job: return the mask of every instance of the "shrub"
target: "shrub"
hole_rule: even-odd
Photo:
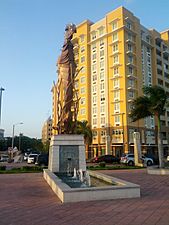
[[[5,171],[6,170],[6,166],[0,166],[0,171]]]
[[[105,162],[100,162],[99,165],[100,167],[105,168],[106,164]]]

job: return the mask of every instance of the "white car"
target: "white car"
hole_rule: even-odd
[[[126,164],[130,166],[134,166],[134,154],[125,154],[121,157],[120,162],[121,163],[122,163]],[[150,166],[154,164],[154,162],[152,158],[147,158],[149,157],[142,156],[141,159],[145,165],[146,164],[148,166]]]
[[[28,159],[27,157],[27,162],[28,164],[35,163],[36,159],[38,155],[39,154],[29,154]]]

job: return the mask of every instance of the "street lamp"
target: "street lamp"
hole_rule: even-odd
[[[1,124],[1,111],[2,97],[2,93],[5,89],[1,87],[0,90],[0,126]]]
[[[14,135],[15,127],[16,125],[20,125],[24,123],[22,122],[14,124],[13,123],[13,127],[12,138],[12,149],[13,151],[14,143]]]

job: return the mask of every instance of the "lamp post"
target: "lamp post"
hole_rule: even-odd
[[[21,122],[19,123],[13,124],[13,128],[12,137],[12,149],[13,151],[14,143],[14,137],[15,127],[16,125],[20,125],[24,123]]]
[[[1,124],[1,111],[2,97],[2,93],[5,89],[1,87],[0,90],[0,126]]]

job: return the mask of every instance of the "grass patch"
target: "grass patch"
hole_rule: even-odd
[[[0,174],[10,174],[25,173],[33,173],[42,172],[44,168],[45,167],[35,166],[25,166],[18,168],[14,168],[7,170],[1,167],[0,168]]]
[[[143,169],[144,167],[135,166],[121,165],[105,165],[105,167],[99,165],[95,165],[93,166],[87,166],[87,169],[92,170],[116,170],[131,169]]]

